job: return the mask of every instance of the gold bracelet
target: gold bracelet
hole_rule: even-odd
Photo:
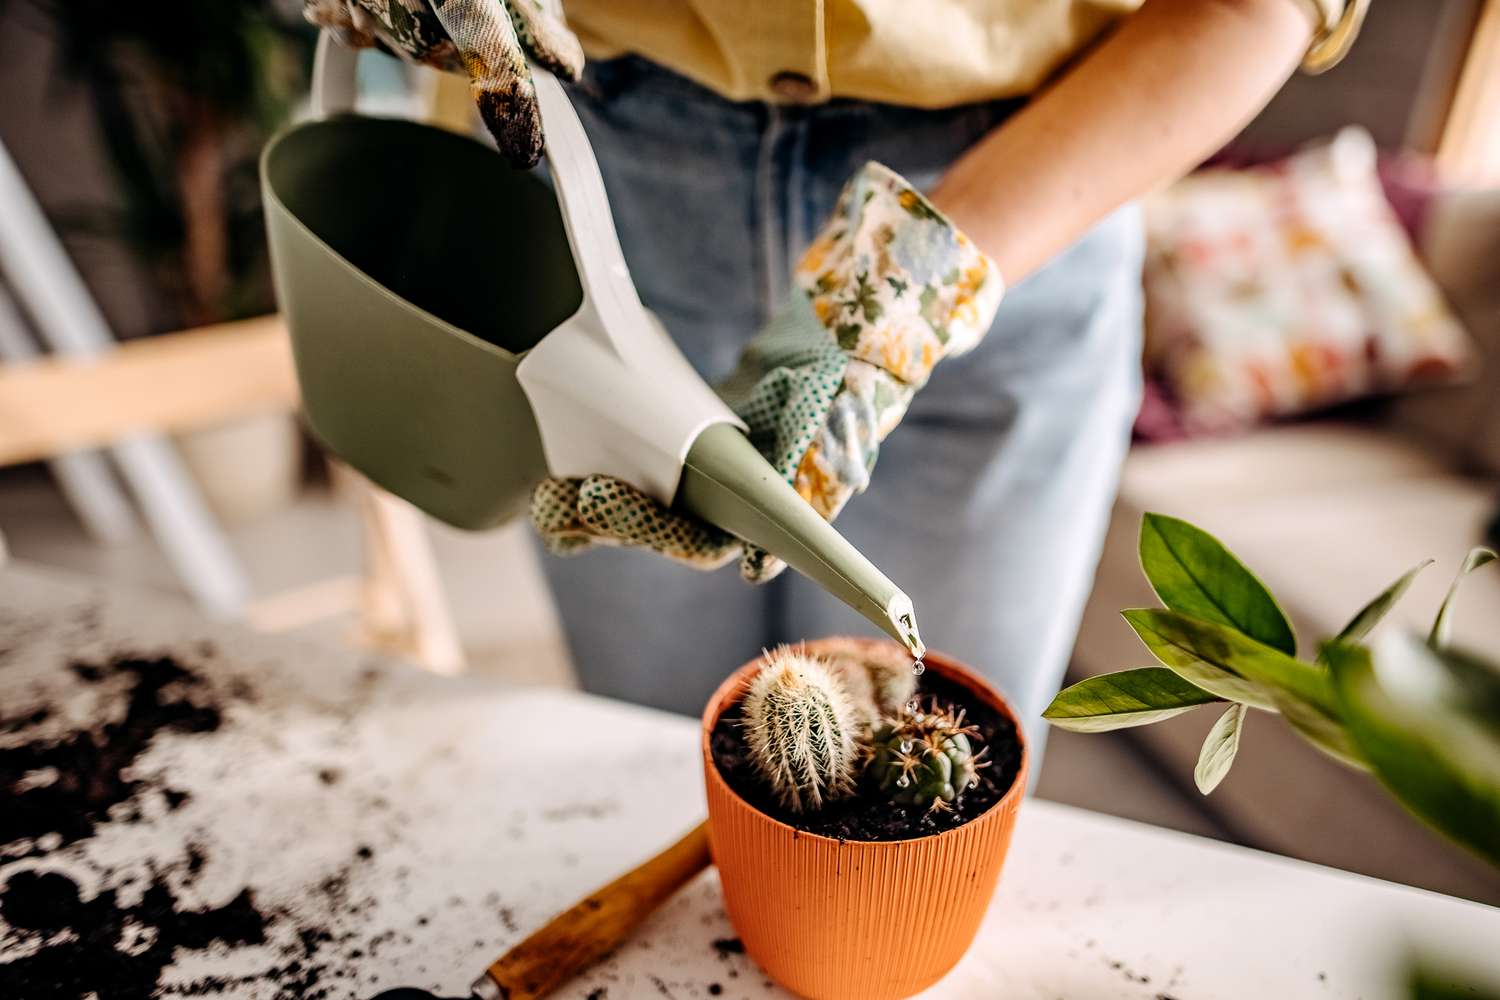
[[[1346,0],[1342,14],[1334,25],[1319,32],[1315,37],[1302,63],[1303,70],[1312,75],[1318,75],[1336,66],[1346,55],[1358,35],[1369,6],[1370,0]]]

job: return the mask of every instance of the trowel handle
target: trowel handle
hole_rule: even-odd
[[[532,1000],[548,995],[622,943],[661,904],[711,863],[706,820],[665,850],[576,903],[494,962],[472,989],[479,998],[499,997],[508,1000]]]
[[[926,650],[917,631],[912,601],[780,477],[741,432],[730,425],[717,425],[704,430],[693,443],[684,464],[677,502],[687,511],[775,555],[837,597],[918,656]]]

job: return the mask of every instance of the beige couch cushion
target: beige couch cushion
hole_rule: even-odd
[[[1480,536],[1496,495],[1495,482],[1451,475],[1437,459],[1388,432],[1351,424],[1321,422],[1268,429],[1246,437],[1136,448],[1128,460],[1104,553],[1075,654],[1075,672],[1090,674],[1148,663],[1151,657],[1118,615],[1119,609],[1158,604],[1141,574],[1135,550],[1140,516],[1154,510],[1188,519],[1222,538],[1275,592],[1297,629],[1304,656],[1403,570],[1429,555],[1440,560],[1421,577],[1389,621],[1426,629],[1457,563]],[[1450,892],[1500,901],[1500,876],[1441,841],[1403,813],[1370,779],[1333,764],[1298,740],[1278,719],[1253,714],[1234,771],[1206,803],[1229,827],[1257,846],[1320,862]],[[1490,569],[1469,580],[1456,618],[1455,640],[1500,655],[1500,574]],[[1188,789],[1201,738],[1217,713],[1204,711],[1132,732]]]

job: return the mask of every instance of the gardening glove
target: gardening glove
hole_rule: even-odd
[[[309,21],[333,32],[341,43],[353,47],[379,46],[406,60],[468,75],[473,97],[501,152],[517,167],[530,168],[538,163],[543,147],[541,119],[527,57],[563,79],[577,81],[585,59],[580,45],[558,12],[542,0],[304,0],[304,15]]]
[[[866,489],[883,439],[894,429],[939,360],[971,350],[988,331],[1004,287],[997,267],[902,177],[871,161],[847,183],[834,214],[798,262],[787,303],[747,346],[735,371],[718,392],[748,426],[750,440],[775,469],[825,518],[832,520],[853,495]],[[531,518],[547,547],[555,554],[573,554],[601,544],[646,546],[670,558],[703,569],[715,569],[738,556],[742,575],[751,582],[769,581],[785,567],[779,559],[695,518],[679,513],[615,478],[596,476],[578,480],[547,480],[533,494]]]

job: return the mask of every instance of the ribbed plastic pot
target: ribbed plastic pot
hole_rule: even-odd
[[[711,698],[704,712],[702,741],[712,853],[720,875],[727,912],[748,954],[781,986],[812,1000],[885,1000],[910,996],[934,984],[956,965],[972,941],[996,888],[1027,779],[1029,757],[1022,734],[1022,767],[1006,795],[981,816],[941,834],[901,841],[875,842],[843,841],[799,831],[754,808],[727,785],[713,762],[709,738],[722,712],[740,700],[764,659],[756,658],[731,675]],[[926,669],[953,680],[1021,726],[1006,700],[973,670],[940,653],[925,656]],[[816,654],[823,642],[809,642],[808,651]]]

